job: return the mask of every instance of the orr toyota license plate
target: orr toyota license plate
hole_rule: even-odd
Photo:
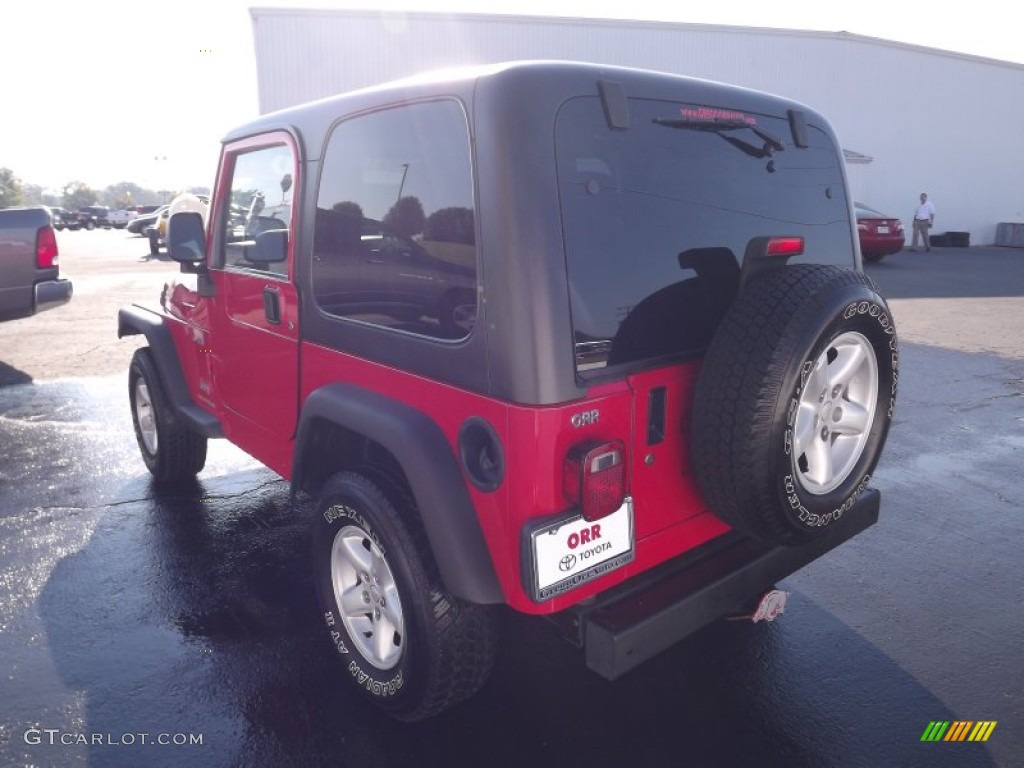
[[[530,550],[533,568],[533,597],[539,601],[546,600],[596,578],[631,561],[634,555],[633,506],[632,499],[627,497],[617,511],[596,521],[587,521],[580,515],[538,528],[530,533]]]

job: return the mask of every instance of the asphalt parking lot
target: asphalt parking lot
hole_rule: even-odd
[[[335,661],[319,630],[306,561],[305,507],[291,504],[285,482],[226,443],[211,443],[210,459],[197,484],[168,494],[154,488],[137,452],[128,411],[125,370],[137,340],[116,340],[116,309],[126,302],[156,298],[174,266],[149,256],[146,241],[119,231],[61,232],[62,271],[75,281],[75,297],[68,306],[0,328],[0,765],[316,766],[1024,766],[1024,479],[1024,250],[979,248],[898,254],[868,269],[890,299],[902,340],[900,392],[894,427],[874,483],[884,494],[879,524],[779,585],[792,594],[786,614],[772,625],[717,623],[613,684],[594,676],[545,623],[503,615],[503,652],[492,680],[477,698],[429,722],[405,726],[367,709],[331,679]],[[997,721],[987,743],[924,743],[920,739],[931,721]]]

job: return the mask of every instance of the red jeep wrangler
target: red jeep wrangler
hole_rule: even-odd
[[[745,605],[786,576],[877,521],[880,495],[868,486],[891,420],[897,381],[897,340],[888,306],[862,271],[841,151],[828,121],[808,107],[754,91],[664,74],[572,63],[518,63],[376,87],[265,116],[227,135],[209,213],[175,212],[169,221],[169,253],[189,276],[165,289],[159,309],[122,308],[118,332],[148,337],[129,368],[130,403],[142,457],[159,482],[187,479],[203,469],[207,438],[226,437],[316,499],[311,556],[325,630],[352,685],[394,716],[408,720],[430,716],[469,696],[484,683],[495,656],[495,606],[555,618],[583,649],[589,667],[613,679],[702,626]]]

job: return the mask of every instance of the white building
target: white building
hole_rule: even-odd
[[[844,146],[854,198],[904,220],[907,230],[920,191],[927,191],[937,207],[936,231],[969,231],[972,244],[993,244],[998,222],[1024,222],[1024,65],[837,32],[817,32],[673,23],[498,15],[278,9],[252,9],[260,106],[264,112],[433,69],[520,59],[569,59],[653,69],[727,82],[787,96],[810,105],[829,117]]]

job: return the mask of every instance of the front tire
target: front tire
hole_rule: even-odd
[[[396,718],[407,722],[431,717],[476,693],[489,676],[497,649],[492,615],[488,608],[463,601],[449,594],[441,581],[413,503],[403,485],[371,467],[358,472],[342,472],[327,482],[318,501],[312,529],[312,560],[316,587],[326,632],[343,665],[345,679],[361,695]]]
[[[174,414],[173,407],[164,392],[161,380],[149,349],[143,348],[134,352],[129,371],[129,397],[134,428],[139,448],[146,466],[157,481],[171,483],[194,478],[202,469],[205,464],[207,449],[207,439],[190,429]]]
[[[706,501],[718,516],[743,534],[774,543],[796,544],[822,534],[851,508],[868,483],[885,442],[894,407],[898,372],[898,346],[891,313],[869,278],[862,273],[830,266],[797,265],[777,268],[754,278],[727,313],[706,355],[695,390],[691,449],[695,474]]]
[[[150,255],[159,255],[159,237],[156,233],[152,233],[148,236],[149,242]]]

